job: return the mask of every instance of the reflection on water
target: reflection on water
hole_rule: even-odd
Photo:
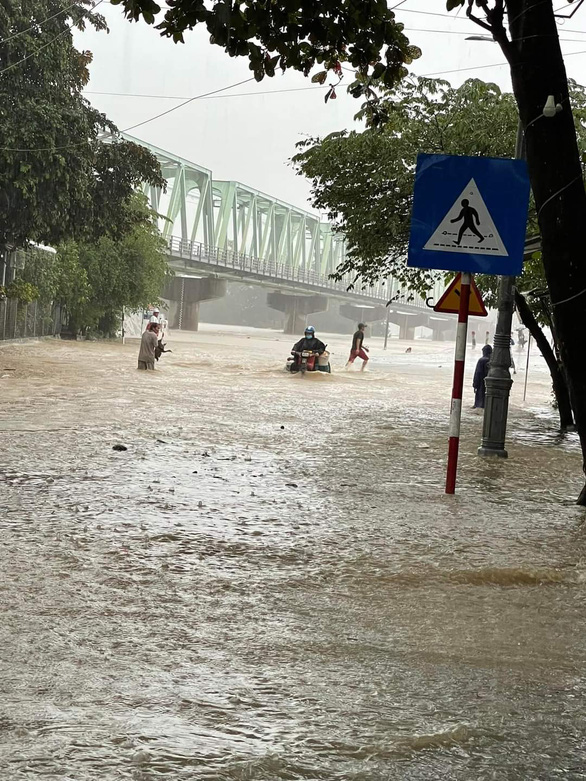
[[[546,376],[537,368],[529,384],[531,408],[521,407],[521,387],[514,388],[509,461],[483,461],[475,456],[482,418],[466,409],[458,495],[443,496],[451,345],[416,346],[412,361],[396,343],[386,355],[373,345],[371,372],[300,378],[281,372],[290,340],[280,334],[200,334],[177,340],[154,376],[135,371],[137,346],[50,343],[1,347],[3,406],[4,465],[0,471],[2,553],[0,647],[0,778],[12,781],[58,777],[72,781],[178,779],[337,779],[584,779],[586,569],[584,512],[571,503],[580,489],[580,461],[573,437],[557,442]],[[334,370],[345,361],[347,345],[332,338]]]

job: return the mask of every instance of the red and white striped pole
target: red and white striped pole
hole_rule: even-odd
[[[461,285],[456,342],[453,384],[450,415],[448,461],[445,494],[455,494],[460,431],[466,347],[470,294],[472,275],[468,272],[463,272],[461,276]]]

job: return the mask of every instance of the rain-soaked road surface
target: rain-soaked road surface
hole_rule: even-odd
[[[586,779],[585,712],[586,613],[585,514],[572,503],[580,487],[579,458],[573,442],[557,442],[550,412],[547,376],[536,358],[526,407],[521,404],[523,374],[514,389],[509,462],[485,461],[475,457],[482,418],[467,409],[457,497],[442,495],[453,346],[415,342],[411,356],[395,341],[386,355],[375,345],[371,373],[297,378],[280,371],[290,340],[275,333],[215,334],[208,331],[174,340],[157,374],[136,372],[137,344],[59,343],[0,346],[3,460],[0,472],[0,607],[0,780],[57,779],[72,781],[224,779],[374,781],[393,779]],[[334,338],[334,369],[344,363],[347,344]]]

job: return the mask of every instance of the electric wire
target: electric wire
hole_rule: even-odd
[[[212,92],[199,96],[195,96],[187,99],[178,105],[171,108],[152,117],[126,128],[120,132],[124,133],[135,129],[171,113],[183,107],[196,100],[209,97],[218,92],[247,83],[254,81],[254,77],[252,77],[234,84],[230,87],[212,91]]]
[[[196,100],[205,98],[211,95],[236,87],[254,80],[254,77],[251,78],[188,99],[178,105],[145,120],[125,128],[117,133],[125,133],[136,128],[144,125],[183,107],[184,106]],[[56,146],[36,148],[14,148],[0,147],[1,151],[25,153],[48,152],[58,151],[87,145],[87,141],[60,146]],[[107,133],[105,137],[112,137],[116,133]]]
[[[226,87],[196,96],[184,99],[178,97],[174,99],[183,100],[180,104],[126,128],[119,132],[124,133],[145,125],[171,113],[183,107],[196,100],[211,98],[224,91],[254,81],[252,77]],[[508,62],[502,62],[487,65],[473,66],[431,72],[419,75],[425,77],[436,76],[506,66]],[[83,145],[87,142],[57,147],[53,147],[22,149],[2,147],[2,151],[23,152],[29,152],[54,151]],[[218,97],[236,97],[249,96],[253,97],[257,95],[319,89],[321,87],[305,87],[280,90],[272,90],[259,93],[243,93]],[[36,51],[28,55],[19,61],[8,66],[0,71],[0,75],[4,72],[18,65],[41,51],[70,29],[69,27]],[[130,97],[145,97],[157,99],[173,99],[168,96],[155,96],[124,93],[105,93],[86,91],[90,94],[106,94]],[[449,15],[430,12],[412,11],[416,13],[445,17]],[[563,56],[570,56],[586,54],[586,51],[569,52]],[[92,10],[101,4],[105,0],[98,0]],[[344,67],[348,71],[352,69]],[[407,11],[411,9],[401,9]]]
[[[323,90],[322,86],[291,88],[254,92],[237,93],[225,95],[211,96],[207,99],[217,99],[237,97],[258,96],[294,92]],[[186,96],[153,95],[141,93],[128,93],[101,91],[84,90],[84,94],[121,97],[147,98],[152,99],[187,100]]]

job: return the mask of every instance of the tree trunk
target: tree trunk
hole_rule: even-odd
[[[563,432],[574,427],[574,422],[568,386],[562,369],[544,333],[530,309],[524,296],[516,289],[515,294],[515,301],[520,318],[533,337],[550,370],[560,421],[560,427]]]
[[[573,411],[583,453],[586,458],[586,362],[583,357],[586,340],[586,265],[584,255],[584,226],[586,222],[586,195],[568,91],[567,77],[560,47],[552,0],[508,0],[507,5],[511,42],[503,47],[511,68],[512,82],[522,124],[525,129],[526,155],[542,239],[544,269],[551,297],[554,321],[559,342],[561,358],[566,371]],[[550,119],[541,115],[549,95],[560,105],[563,109]],[[581,492],[579,502],[586,505],[586,491]]]

